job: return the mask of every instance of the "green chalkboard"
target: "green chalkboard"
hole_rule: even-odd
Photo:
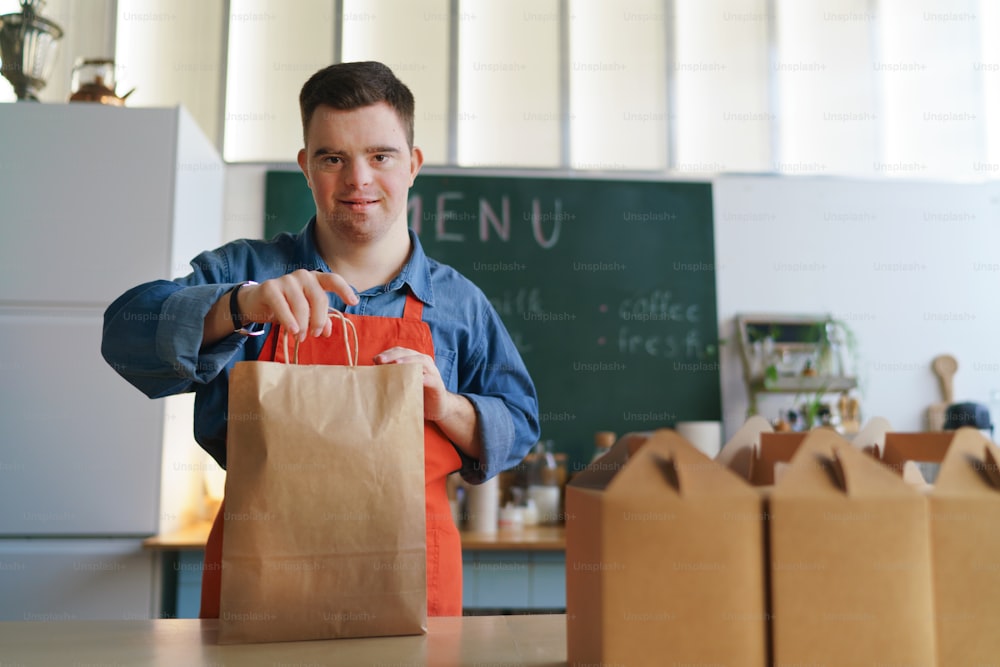
[[[699,183],[421,174],[410,192],[409,219],[428,255],[456,268],[478,285],[493,302],[519,348],[538,389],[543,439],[552,439],[556,450],[568,453],[572,472],[592,456],[594,431],[628,432],[670,426],[677,420],[721,420],[711,184]],[[272,171],[266,175],[266,235],[300,230],[316,209],[301,173]]]

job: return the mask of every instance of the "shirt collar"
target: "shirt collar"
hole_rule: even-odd
[[[305,266],[312,265],[317,270],[325,272],[330,272],[329,268],[318,251],[315,241],[316,216],[314,215],[309,221],[298,237],[297,244],[298,253],[300,262]]]
[[[411,253],[406,263],[397,277],[388,284],[388,290],[400,289],[405,283],[413,295],[426,305],[434,306],[434,295],[431,281],[430,268],[430,262],[424,252],[418,237],[412,229],[408,229],[411,245]]]
[[[416,234],[412,229],[408,229],[411,245],[410,255],[399,274],[385,286],[386,291],[400,290],[404,285],[408,287],[412,294],[426,305],[434,306],[434,294],[431,281],[430,263]],[[317,270],[330,272],[329,268],[318,251],[315,241],[316,219],[314,215],[298,238],[299,255],[303,264],[313,264]]]

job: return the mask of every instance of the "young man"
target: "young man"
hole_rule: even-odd
[[[379,62],[335,64],[314,74],[299,94],[305,145],[297,158],[315,200],[317,214],[298,235],[282,234],[269,241],[238,240],[194,258],[190,276],[172,281],[155,281],[130,289],[107,308],[102,353],[115,370],[151,398],[195,391],[195,439],[225,468],[228,375],[236,361],[273,358],[264,342],[278,326],[302,340],[332,336],[328,306],[355,315],[364,349],[359,364],[418,363],[423,367],[428,535],[428,612],[432,615],[461,615],[461,547],[447,508],[444,476],[458,469],[467,481],[479,483],[518,463],[539,437],[535,388],[502,322],[481,291],[457,272],[426,257],[417,237],[406,226],[407,194],[422,164],[422,153],[413,144],[414,101],[409,89]],[[202,604],[202,617],[218,615],[218,559],[221,553],[221,520],[217,518],[206,552]]]

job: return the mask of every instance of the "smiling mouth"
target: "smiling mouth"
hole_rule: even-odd
[[[379,200],[375,199],[347,199],[345,200],[340,200],[342,204],[353,210],[361,210],[369,206],[376,204]]]

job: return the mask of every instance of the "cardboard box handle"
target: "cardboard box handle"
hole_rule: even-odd
[[[681,484],[679,467],[673,457],[664,457],[656,455],[654,459],[655,464],[667,483],[677,492],[681,493]]]

